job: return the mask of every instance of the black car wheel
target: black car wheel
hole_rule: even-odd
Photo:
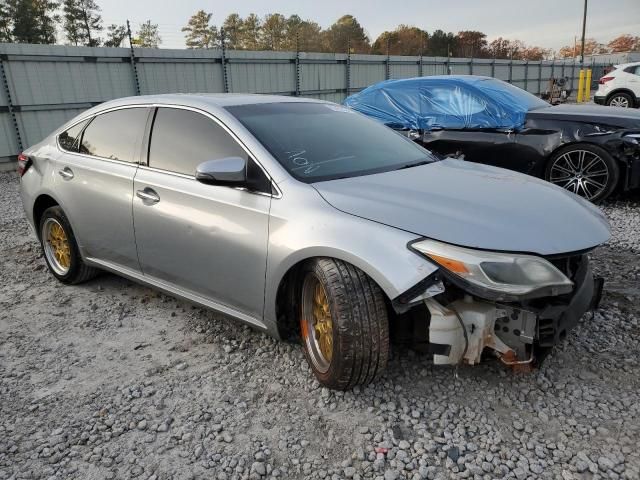
[[[619,167],[610,154],[600,147],[587,144],[575,144],[560,150],[553,155],[547,164],[546,173],[546,180],[594,202],[598,202],[606,198],[614,191],[619,179]]]
[[[633,98],[628,93],[619,92],[621,93],[616,93],[610,96],[607,100],[606,106],[626,108],[633,108],[634,104]]]
[[[302,341],[306,358],[317,379],[324,385],[330,388],[344,390],[373,381],[385,370],[389,354],[389,330],[387,313],[383,294],[378,285],[362,271],[354,266],[336,259],[320,258],[308,262],[302,273],[300,321]]]

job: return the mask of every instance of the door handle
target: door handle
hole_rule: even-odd
[[[136,196],[141,199],[142,199],[143,203],[147,205],[151,205],[159,202],[160,198],[158,194],[152,189],[148,187],[144,188],[144,189],[136,191]]]
[[[64,168],[58,171],[59,175],[65,180],[70,180],[74,178],[74,174],[72,170],[68,167],[64,167]]]

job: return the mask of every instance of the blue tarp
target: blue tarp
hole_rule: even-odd
[[[546,102],[523,90],[505,82],[489,77],[460,75],[458,76],[434,76],[385,81],[371,86],[360,92],[350,96],[344,101],[344,105],[378,120],[390,127],[414,130],[453,129],[518,129],[523,127],[526,113],[530,110],[550,106]]]

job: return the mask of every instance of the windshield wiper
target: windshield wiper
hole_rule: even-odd
[[[429,159],[427,160],[422,160],[415,162],[406,164],[394,169],[395,172],[395,170],[399,170],[406,169],[418,166],[429,164],[434,162],[434,160],[433,159]]]

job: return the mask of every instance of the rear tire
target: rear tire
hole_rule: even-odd
[[[623,92],[618,92],[620,93],[615,93],[610,96],[607,100],[606,105],[609,106],[625,108],[634,108],[634,100],[631,95]]]
[[[304,352],[310,366],[319,382],[332,389],[347,390],[357,385],[367,384],[378,378],[386,368],[389,355],[389,328],[387,312],[382,291],[374,281],[358,268],[343,261],[327,258],[320,258],[308,262],[301,271],[300,306],[300,322]]]
[[[545,175],[546,180],[581,196],[594,203],[598,203],[608,197],[615,189],[618,183],[620,175],[620,169],[615,159],[605,150],[597,145],[578,143],[560,149],[552,155],[547,164]]]
[[[85,264],[80,255],[76,240],[66,215],[60,206],[54,206],[46,209],[41,218],[39,227],[40,239],[47,265],[52,274],[61,282],[67,284],[76,284],[84,282],[96,276],[100,271]]]

